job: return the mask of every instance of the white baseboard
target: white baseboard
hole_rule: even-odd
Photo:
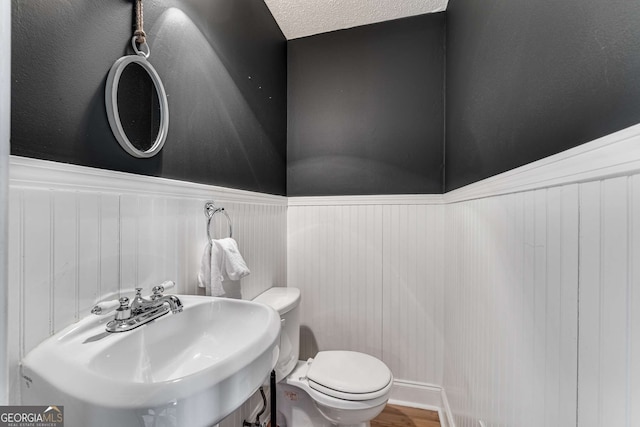
[[[394,380],[390,398],[390,403],[398,405],[432,410],[440,408],[442,405],[441,393],[442,387],[435,385],[402,380]]]
[[[442,427],[455,427],[452,414],[446,396],[445,390],[440,386],[424,383],[401,380],[394,380],[389,403],[396,405],[429,410],[437,411],[439,415],[440,421]]]
[[[441,388],[442,408],[439,413],[440,418],[442,427],[455,427],[455,423],[445,390]]]

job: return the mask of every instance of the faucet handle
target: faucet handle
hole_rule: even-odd
[[[142,292],[143,288],[139,287],[137,287],[136,289],[135,287],[136,295],[134,296],[138,297],[141,297],[142,296]]]
[[[152,288],[152,292],[151,299],[154,300],[163,296],[164,288],[160,285]]]
[[[152,288],[152,294],[153,292],[152,298],[156,298],[161,297],[165,290],[175,287],[175,282],[173,281],[165,281],[159,285]]]
[[[105,301],[97,303],[92,309],[90,313],[97,315],[105,315],[111,312],[116,309],[120,306],[120,302],[117,300],[113,300],[109,301]]]

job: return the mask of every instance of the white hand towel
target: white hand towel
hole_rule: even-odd
[[[198,283],[199,287],[205,288],[205,294],[209,296],[211,295],[211,250],[212,246],[210,242],[205,245],[205,246],[201,260],[200,270],[198,274]]]
[[[214,240],[206,244],[202,257],[200,271],[198,275],[199,286],[206,289],[206,295],[217,296],[221,296],[225,294],[223,283],[225,276],[231,280],[236,281],[249,274],[250,272],[237,247],[236,241],[230,238]]]
[[[198,286],[202,288],[206,288],[210,291],[211,272],[210,271],[211,266],[210,262],[211,258],[211,244],[209,241],[205,246],[201,259],[200,269],[198,275]],[[208,291],[207,295],[211,294]]]
[[[234,280],[239,280],[251,273],[238,249],[236,241],[231,238],[224,238],[226,239],[214,240],[214,241],[219,247],[223,253],[224,265],[224,272],[229,279]]]

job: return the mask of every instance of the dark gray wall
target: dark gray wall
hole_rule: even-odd
[[[150,60],[166,84],[171,114],[168,140],[160,156],[145,160],[131,158],[119,147],[109,128],[104,107],[104,83],[111,64],[129,50],[133,19],[133,2],[129,0],[12,1],[12,154],[110,169],[280,194],[295,195],[441,193],[443,152],[445,14],[426,15],[289,41],[288,108],[287,103],[287,43],[263,2],[252,0],[146,0],[145,23],[152,51]],[[640,122],[640,3],[624,0],[543,1],[451,0],[446,13],[446,190],[451,190],[561,151]],[[287,108],[289,115],[288,163],[287,158]]]
[[[288,158],[287,191],[289,196],[375,194],[442,193],[442,179],[444,123],[444,96],[443,92],[445,15],[440,13],[387,22],[288,41]]]
[[[151,48],[150,61],[163,80],[169,98],[170,122],[167,141],[161,154],[151,159],[134,159],[122,150],[110,130],[104,106],[105,77],[114,61],[130,51],[134,2],[130,0],[77,0],[69,1],[33,0],[12,0],[12,123],[11,154],[115,170],[280,194],[286,193],[286,41],[263,1],[253,0],[148,0],[144,2],[145,26]]]
[[[450,0],[447,11],[446,190],[451,190],[573,147],[640,122],[640,2],[625,0],[535,0]]]

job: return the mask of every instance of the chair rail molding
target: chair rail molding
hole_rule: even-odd
[[[204,198],[211,197],[214,193],[219,199],[230,202],[287,206],[287,197],[243,190],[162,178],[94,168],[45,160],[35,159],[11,155],[10,160],[10,186],[24,188],[40,188],[77,191],[106,192],[111,192],[123,194],[150,195],[160,195],[166,197],[175,197]]]
[[[632,175],[640,172],[640,123],[573,148],[483,180],[449,192],[444,195],[445,204],[488,197],[576,183],[580,183],[620,176]]]
[[[402,194],[398,195],[361,195],[339,196],[316,196],[288,197],[288,206],[349,206],[380,205],[440,205],[444,203],[444,199],[442,195],[438,194]]]

